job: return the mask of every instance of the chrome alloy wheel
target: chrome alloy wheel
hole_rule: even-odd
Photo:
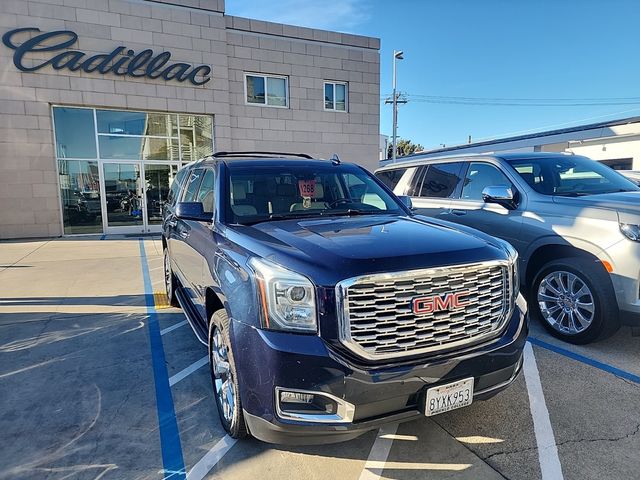
[[[171,267],[168,253],[165,249],[164,260],[164,272],[165,290],[167,298],[171,299],[173,294],[173,287]]]
[[[593,293],[584,281],[573,273],[565,271],[554,271],[545,276],[541,282],[538,289],[537,298],[542,316],[556,330],[563,334],[574,335],[584,332],[592,324],[595,313],[595,305]]]
[[[234,419],[235,401],[234,392],[235,388],[233,374],[230,368],[228,353],[228,349],[224,342],[224,338],[219,329],[217,327],[212,338],[211,355],[212,369],[214,377],[215,391],[225,419],[231,425]]]

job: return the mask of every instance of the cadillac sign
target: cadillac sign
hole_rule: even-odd
[[[43,33],[37,28],[19,28],[6,33],[1,37],[4,45],[14,50],[13,63],[20,71],[33,72],[49,65],[56,70],[66,69],[73,71],[96,72],[102,74],[112,73],[119,76],[159,78],[181,82],[188,81],[194,85],[203,85],[210,80],[211,67],[207,65],[194,66],[186,63],[170,63],[171,53],[166,51],[156,55],[153,50],[147,49],[137,52],[124,46],[119,46],[109,53],[88,56],[85,52],[74,50],[65,50],[76,42],[79,36],[74,32],[66,30]],[[63,50],[47,60],[27,61],[29,53],[36,53],[40,59],[43,52],[57,52]],[[18,44],[15,37],[25,36],[25,40]],[[34,34],[28,39],[28,33]]]

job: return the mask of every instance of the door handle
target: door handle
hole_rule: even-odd
[[[185,230],[182,230],[178,232],[178,233],[181,238],[186,239],[188,236],[189,238],[189,232]]]
[[[467,211],[465,210],[458,209],[455,209],[451,210],[451,212],[452,214],[458,216],[462,216],[467,214]]]
[[[177,220],[173,219],[166,221],[166,225],[170,228],[175,228],[177,225]]]

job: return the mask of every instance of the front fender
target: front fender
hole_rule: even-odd
[[[253,273],[247,265],[250,253],[232,244],[224,242],[218,244],[218,248],[207,261],[211,282],[211,286],[226,310],[229,317],[232,321],[239,321],[252,326],[259,326],[260,318],[259,306]]]
[[[569,236],[560,237],[555,235],[549,235],[538,238],[529,244],[522,258],[528,263],[534,253],[540,248],[549,248],[553,246],[569,246],[586,252],[601,260],[613,261],[605,249],[585,239]]]

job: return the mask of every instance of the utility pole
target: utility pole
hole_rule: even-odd
[[[403,60],[403,52],[394,50],[393,59],[393,77],[392,81],[393,85],[393,96],[392,100],[393,106],[393,124],[392,147],[392,163],[396,163],[397,147],[397,108],[398,102],[397,89],[396,66],[396,60]]]

